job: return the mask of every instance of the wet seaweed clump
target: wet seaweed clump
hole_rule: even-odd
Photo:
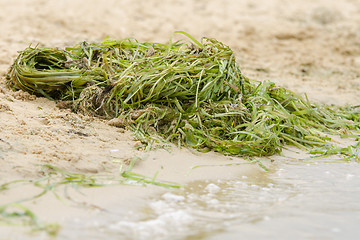
[[[83,42],[76,46],[62,50],[54,48],[30,47],[19,53],[7,76],[8,84],[15,88],[56,100],[70,101],[74,111],[80,111],[85,113],[110,119],[115,118],[123,125],[134,131],[136,137],[147,143],[158,140],[173,142],[178,145],[190,147],[203,151],[214,150],[225,154],[244,156],[263,156],[279,153],[286,144],[294,145],[300,148],[312,149],[313,153],[328,154],[338,153],[359,156],[358,146],[354,146],[350,152],[336,147],[329,136],[336,135],[358,137],[360,128],[360,106],[336,107],[314,104],[286,89],[278,86],[271,82],[250,80],[242,74],[237,64],[233,51],[222,43],[214,39],[204,38],[200,42],[184,32],[179,32],[188,37],[190,43],[176,42],[170,40],[168,44],[152,43],[140,43],[133,39],[112,40],[108,39],[100,43],[91,43]]]

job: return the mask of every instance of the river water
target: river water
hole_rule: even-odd
[[[180,190],[165,190],[158,196],[149,198],[143,205],[135,209],[130,209],[124,214],[119,214],[100,212],[92,218],[74,220],[65,224],[64,229],[57,238],[62,240],[81,239],[98,239],[117,240],[128,239],[151,240],[164,239],[181,240],[202,239],[206,240],[225,239],[352,239],[360,239],[360,166],[358,162],[320,161],[306,161],[282,160],[272,165],[269,172],[255,175],[243,175],[231,180],[195,181],[188,184]]]

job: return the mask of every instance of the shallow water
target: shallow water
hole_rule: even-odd
[[[127,239],[204,239],[208,240],[221,239],[360,239],[360,163],[331,162],[277,161],[276,165],[271,166],[271,172],[265,172],[261,175],[240,176],[234,180],[198,181],[192,182],[180,190],[171,190],[165,191],[160,196],[149,199],[139,209],[130,209],[124,214],[115,209],[112,213],[100,212],[91,218],[74,220],[65,224],[64,230],[60,232],[58,239],[106,239],[110,240]]]

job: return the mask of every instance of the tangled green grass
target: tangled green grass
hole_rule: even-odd
[[[149,143],[155,139],[160,139],[203,151],[213,150],[226,154],[244,156],[264,156],[279,153],[286,143],[307,149],[315,149],[312,153],[327,154],[347,154],[352,157],[360,155],[355,145],[352,153],[335,147],[328,135],[336,135],[358,137],[360,130],[360,106],[345,107],[341,108],[314,104],[286,89],[278,86],[271,82],[250,80],[241,73],[232,50],[217,40],[204,38],[199,42],[185,32],[180,32],[189,38],[191,43],[171,42],[167,44],[151,43],[141,43],[131,39],[116,40],[108,39],[100,43],[90,43],[84,42],[74,47],[63,50],[52,48],[30,47],[21,52],[8,73],[8,83],[15,88],[52,99],[70,101],[74,111],[80,111],[85,113],[110,119],[117,118],[120,123],[132,130],[141,141]]]

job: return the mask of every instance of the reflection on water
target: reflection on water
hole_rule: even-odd
[[[69,228],[60,234],[59,239],[128,239],[226,239],[357,239],[360,235],[360,170],[359,163],[314,163],[307,163],[299,161],[293,162],[278,162],[273,171],[259,176],[240,176],[235,180],[198,181],[188,184],[184,189],[164,192],[160,197],[152,199],[142,208],[123,216],[100,213],[93,219],[82,220],[76,223],[72,223],[73,229]]]

